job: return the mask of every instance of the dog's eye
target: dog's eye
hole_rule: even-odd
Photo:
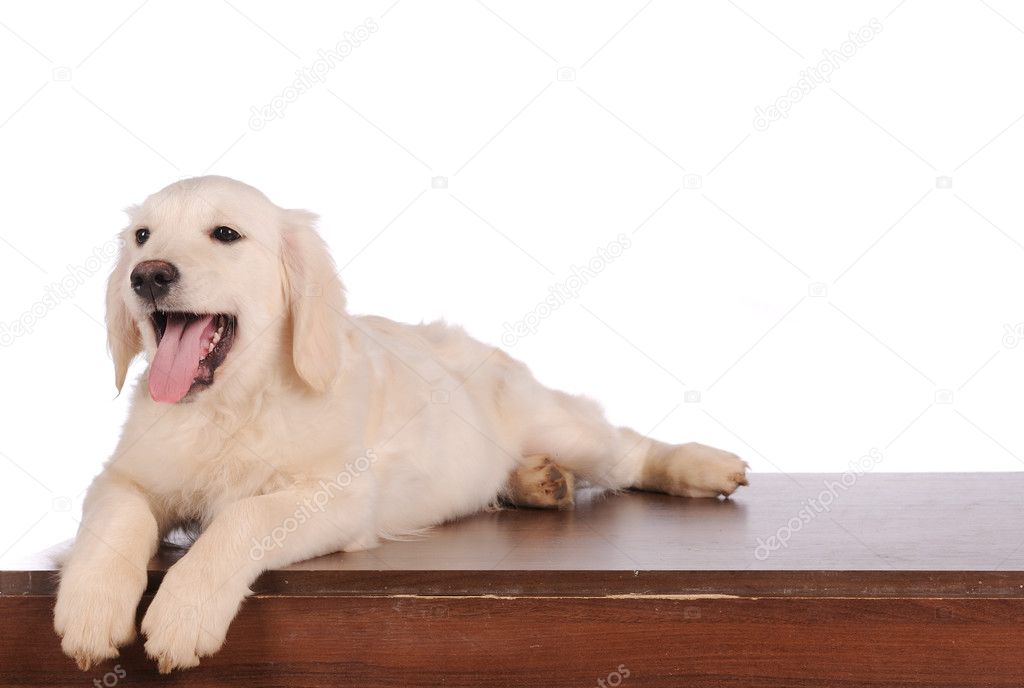
[[[224,243],[231,243],[241,238],[241,235],[235,230],[229,227],[221,226],[214,229],[211,235],[213,238]]]
[[[150,230],[147,228],[141,228],[135,231],[135,237],[137,245],[141,246],[147,241],[150,235]]]

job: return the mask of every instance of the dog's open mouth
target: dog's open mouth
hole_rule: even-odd
[[[215,370],[223,363],[232,345],[236,329],[236,317],[224,314],[196,314],[179,312],[155,311],[151,316],[158,347],[150,368],[149,379],[149,391],[154,401],[172,403],[180,401],[194,389],[212,385]]]

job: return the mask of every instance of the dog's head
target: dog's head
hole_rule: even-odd
[[[132,221],[124,231],[121,255],[107,286],[108,343],[114,360],[116,386],[121,390],[130,362],[142,351],[149,358],[148,387],[153,400],[171,403],[194,398],[227,379],[242,382],[248,390],[261,380],[287,374],[296,375],[313,390],[324,391],[331,383],[341,366],[341,337],[347,320],[343,290],[324,243],[313,228],[317,217],[306,211],[280,209],[254,188],[225,177],[201,177],[173,183],[127,211]]]

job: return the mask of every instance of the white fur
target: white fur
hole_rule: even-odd
[[[85,669],[134,638],[134,612],[146,584],[146,566],[163,534],[185,521],[198,521],[204,530],[188,553],[168,572],[142,624],[147,650],[163,671],[197,665],[200,657],[216,651],[253,580],[264,570],[335,551],[372,547],[380,538],[407,535],[493,504],[520,458],[543,452],[585,481],[613,488],[643,485],[644,461],[671,456],[674,475],[694,494],[731,493],[745,466],[731,454],[690,445],[673,447],[609,425],[596,403],[542,387],[523,364],[443,323],[411,326],[376,317],[353,317],[346,312],[342,287],[309,212],[279,209],[259,191],[227,178],[207,177],[174,183],[131,210],[121,257],[107,289],[109,338],[119,388],[132,359],[141,351],[151,361],[157,345],[145,305],[130,289],[128,274],[140,260],[162,259],[177,265],[182,279],[163,309],[238,315],[237,337],[212,386],[177,404],[156,404],[148,394],[145,374],[132,392],[131,411],[117,449],[88,492],[80,532],[61,581],[54,621],[65,651]],[[237,228],[245,238],[228,246],[210,239],[210,230],[224,224]],[[151,229],[151,239],[139,247],[132,238],[142,225]]]

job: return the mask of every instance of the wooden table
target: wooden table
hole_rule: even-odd
[[[160,678],[137,642],[116,660],[83,675],[61,652],[50,622],[56,575],[49,555],[0,573],[0,686],[103,685],[120,666],[119,685],[260,686],[772,686],[1024,687],[1024,474],[952,474],[754,475],[750,486],[728,501],[675,499],[653,494],[583,495],[575,512],[511,510],[483,514],[437,529],[423,540],[389,543],[373,551],[329,556],[263,575],[232,627],[225,648],[193,670]],[[180,552],[166,547],[152,564],[145,608],[166,567]]]

